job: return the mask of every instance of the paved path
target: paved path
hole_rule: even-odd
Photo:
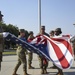
[[[12,75],[14,67],[15,67],[17,60],[17,55],[12,55],[14,56],[3,56],[2,69],[0,72],[0,75]],[[28,73],[31,75],[41,75],[40,72],[39,63],[37,57],[37,55],[36,54],[32,55],[34,56],[32,64],[35,68],[36,69],[28,69]],[[75,60],[71,68],[72,69],[64,70],[63,69],[64,75],[75,75]],[[46,75],[55,75],[58,71],[55,69],[50,69],[49,67],[52,66],[52,62],[49,62],[49,65],[47,71],[48,71],[48,74],[43,74]],[[19,68],[17,73],[20,75],[23,75],[22,65],[21,64],[20,68]],[[28,58],[28,57],[27,56],[27,58]]]

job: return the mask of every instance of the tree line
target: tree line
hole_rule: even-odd
[[[17,38],[19,34],[19,29],[16,25],[10,24],[6,24],[2,22],[0,22],[0,26],[3,30],[3,32],[8,32],[15,35]],[[5,40],[4,42],[5,46],[6,49],[10,48],[10,46],[14,48],[15,45],[17,45],[13,42],[9,40]],[[25,32],[25,37],[27,40],[29,33],[28,35],[28,31],[26,29]]]

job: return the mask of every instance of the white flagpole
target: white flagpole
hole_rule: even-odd
[[[39,27],[39,31],[40,33],[41,25],[41,0],[38,0],[38,21]]]

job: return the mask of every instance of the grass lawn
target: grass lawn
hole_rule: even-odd
[[[3,52],[3,55],[16,55],[16,51],[5,51],[7,52]]]

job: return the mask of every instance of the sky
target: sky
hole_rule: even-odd
[[[75,22],[75,0],[41,0],[41,25],[45,25],[46,29],[47,34],[48,33],[52,30],[55,30],[57,28],[61,28],[62,32],[62,34],[68,34],[75,35],[75,26],[73,25]],[[9,24],[13,24],[15,26],[19,27],[19,29],[23,29],[23,28],[28,31],[32,31],[34,32],[34,36],[35,34],[36,36],[39,31],[38,15],[38,0],[0,0],[0,10],[4,16],[3,19],[4,23]]]

